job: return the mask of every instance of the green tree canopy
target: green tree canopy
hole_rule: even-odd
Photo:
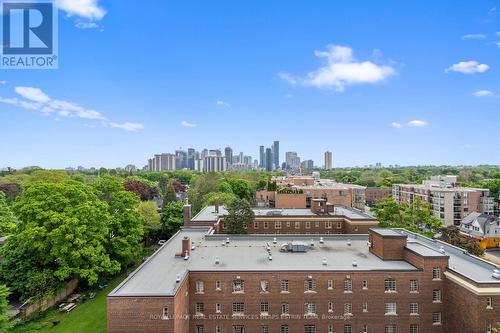
[[[13,207],[19,221],[17,233],[9,238],[0,250],[0,256],[4,258],[0,265],[0,275],[11,289],[20,293],[26,298],[33,296],[42,296],[57,291],[64,282],[74,277],[78,277],[91,285],[96,283],[100,275],[113,274],[119,270],[119,264],[115,261],[111,260],[104,246],[109,230],[108,224],[110,220],[107,205],[99,200],[89,188],[79,182],[69,181],[57,183],[36,182],[27,187]]]
[[[14,232],[17,224],[17,220],[14,215],[10,208],[7,204],[6,199],[4,193],[0,191],[0,236],[4,236],[9,235]]]
[[[10,319],[7,313],[8,306],[8,301],[7,297],[8,297],[10,293],[8,289],[5,285],[0,285],[0,333],[4,333],[9,332],[12,327],[13,327],[13,323]]]
[[[253,223],[255,216],[253,211],[250,206],[249,202],[243,199],[234,199],[226,208],[228,211],[228,215],[224,217],[224,222],[226,226],[227,233],[232,234],[247,234],[247,227]]]
[[[162,210],[161,217],[162,232],[165,237],[170,237],[178,231],[183,224],[183,208],[184,204],[180,201],[171,201],[173,202],[168,202],[164,205]]]
[[[157,204],[153,201],[144,201],[139,204],[138,210],[142,217],[144,221],[144,237],[146,241],[149,239],[156,239],[161,229],[160,219],[161,220],[160,215],[157,210]]]

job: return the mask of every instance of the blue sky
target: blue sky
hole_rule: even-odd
[[[405,165],[428,164],[500,164],[500,38],[500,1],[493,1],[135,1],[59,0],[59,70],[0,70],[0,122],[1,126],[0,167],[35,165],[54,168],[80,165],[114,167],[132,163],[142,167],[152,154],[182,148],[222,148],[229,144],[236,150],[257,157],[259,144],[268,146],[280,139],[282,160],[286,151],[296,151],[304,159],[312,159],[321,166],[324,150],[334,151],[334,166],[351,166],[381,163]]]

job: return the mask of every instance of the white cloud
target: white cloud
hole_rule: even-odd
[[[421,120],[412,120],[407,123],[408,126],[419,127],[424,127],[428,125],[429,124],[425,121]]]
[[[56,114],[61,117],[72,117],[90,120],[101,120],[103,125],[107,125],[108,121],[104,115],[95,110],[83,107],[76,103],[63,100],[53,99],[46,94],[41,89],[32,87],[17,86],[14,89],[17,94],[22,97],[21,99],[17,97],[11,98],[6,98],[0,97],[0,103],[3,103],[17,106],[22,108],[41,112],[44,115]],[[120,124],[112,122],[108,122],[110,126],[131,131],[136,131],[143,128],[142,124],[127,122]]]
[[[463,148],[468,149],[470,149],[474,147],[470,144],[465,144],[463,147]]]
[[[288,99],[295,97],[293,96],[295,95],[288,93],[290,94],[286,94],[285,97]]]
[[[216,103],[217,106],[228,107],[230,107],[230,104],[221,100],[217,100]]]
[[[500,36],[500,31],[496,32],[496,35],[499,36]]]
[[[55,3],[58,8],[66,12],[69,17],[76,16],[84,18],[92,21],[96,20],[100,20],[106,15],[106,10],[98,5],[98,0],[55,0]]]
[[[495,43],[497,46],[498,47],[500,48],[500,41]]]
[[[393,128],[401,128],[402,126],[402,124],[398,122],[392,122],[391,125]]]
[[[114,128],[120,128],[129,131],[136,132],[140,130],[144,129],[144,127],[142,124],[138,123],[126,122],[122,124],[114,123],[115,122],[110,122],[109,125]]]
[[[459,72],[465,74],[483,73],[489,70],[490,66],[486,64],[480,64],[476,61],[472,60],[470,61],[464,61],[454,64],[448,68],[445,72],[453,71],[455,72]]]
[[[0,80],[0,84],[3,85],[4,85],[8,82],[5,80]]]
[[[181,125],[185,127],[190,127],[190,128],[198,126],[196,124],[187,122],[188,121],[183,121],[182,120]]]
[[[39,103],[46,103],[50,101],[51,99],[49,96],[44,93],[38,88],[29,87],[17,86],[19,87],[15,87],[15,91],[20,95],[25,98]]]
[[[473,93],[473,95],[477,97],[484,97],[493,95],[493,93],[491,91],[487,90],[480,90]]]
[[[85,22],[78,20],[75,23],[75,27],[79,28],[80,29],[94,29],[99,28],[99,25],[97,23],[93,22]]]
[[[463,36],[462,35],[462,40],[475,40],[484,39],[487,37],[483,34],[467,34]]]
[[[278,73],[278,76],[291,84],[301,84],[307,86],[312,86],[320,88],[333,88],[337,91],[343,91],[346,86],[356,84],[373,84],[382,81],[396,73],[395,69],[386,65],[379,65],[369,61],[357,61],[353,56],[352,48],[346,46],[328,45],[327,50],[323,51],[315,50],[314,53],[317,58],[325,58],[327,62],[325,66],[308,73],[305,78],[301,78],[295,77],[286,72]]]

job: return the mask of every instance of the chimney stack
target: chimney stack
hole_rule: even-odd
[[[182,239],[182,256],[186,257],[189,256],[190,250],[190,240],[187,236]]]
[[[187,203],[183,206],[183,222],[184,226],[188,226],[190,224],[191,220],[192,211],[191,210],[191,205]]]
[[[219,203],[217,199],[214,204],[215,204],[215,213],[218,214],[219,212]]]

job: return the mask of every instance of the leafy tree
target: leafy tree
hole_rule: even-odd
[[[10,293],[8,288],[4,285],[0,285],[0,333],[4,333],[9,332],[13,325],[12,321],[10,321],[10,319],[7,313],[8,305],[9,307],[8,301],[8,297]]]
[[[150,239],[154,239],[158,236],[160,229],[161,231],[161,226],[160,222],[161,218],[157,210],[157,204],[153,201],[142,201],[138,207],[138,211],[141,215],[144,221],[144,238],[146,242]]]
[[[21,186],[17,183],[11,183],[1,184],[0,182],[0,192],[4,192],[7,202],[12,202],[21,194],[22,190]]]
[[[35,182],[45,182],[58,183],[70,180],[71,178],[66,171],[56,170],[36,170],[31,173],[31,179],[26,183],[29,184]]]
[[[221,180],[221,176],[216,173],[208,173],[199,175],[192,179],[192,183],[188,191],[188,196],[192,206],[194,213],[198,212],[202,208],[203,204],[203,199],[206,194],[213,192],[217,192],[219,189],[219,184]]]
[[[231,192],[227,193],[223,192],[213,192],[206,194],[203,198],[203,204],[204,206],[209,205],[213,205],[218,204],[227,206],[228,205],[233,201],[238,198],[236,195]]]
[[[13,233],[17,225],[17,221],[9,206],[7,204],[4,193],[0,191],[0,236],[5,236]]]
[[[127,191],[135,193],[139,197],[141,201],[147,201],[151,200],[159,195],[158,189],[156,185],[150,182],[143,179],[134,178],[130,178],[125,181],[124,187]]]
[[[461,234],[459,230],[456,226],[449,226],[441,229],[441,240],[448,243],[464,249],[470,253],[477,256],[482,256],[484,253],[484,249],[481,248],[479,242],[475,240]]]
[[[227,229],[228,234],[247,234],[247,226],[253,223],[255,216],[253,211],[250,206],[249,202],[243,199],[234,199],[226,208],[229,214],[223,219]]]
[[[19,220],[17,233],[9,238],[0,250],[0,255],[3,259],[0,265],[0,275],[11,289],[22,294],[23,298],[34,296],[40,297],[57,291],[64,282],[74,277],[78,277],[91,285],[96,283],[100,275],[113,274],[119,270],[119,264],[110,258],[104,246],[108,232],[108,223],[110,218],[106,204],[101,202],[87,186],[73,181],[56,183],[37,182],[27,187],[14,206],[14,210]]]
[[[174,186],[174,185],[173,181],[169,181],[163,199],[165,204],[169,202],[173,202],[178,200]]]
[[[252,191],[248,181],[241,179],[231,179],[229,183],[231,186],[232,192],[241,199],[250,200],[251,200],[252,196]]]
[[[162,230],[163,234],[167,237],[171,237],[183,224],[183,207],[184,205],[182,201],[170,201],[172,202],[167,202],[164,206],[162,210],[161,219]]]

